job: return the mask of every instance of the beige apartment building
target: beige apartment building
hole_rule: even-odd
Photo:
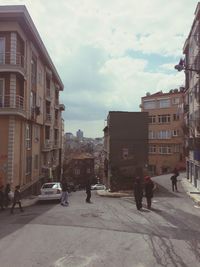
[[[167,93],[164,93],[161,91],[154,94],[147,93],[146,96],[141,98],[141,111],[145,111],[148,112],[149,121],[148,138],[149,142],[148,163],[149,173],[152,175],[160,175],[160,174],[172,172],[175,167],[181,169],[185,168],[184,144],[183,131],[183,110],[184,88],[180,88],[180,90],[177,89],[171,90]]]
[[[190,31],[188,37],[185,42],[183,49],[183,53],[185,54],[185,58],[182,65],[180,70],[185,70],[185,86],[186,90],[185,99],[185,113],[184,120],[186,128],[186,138],[187,136],[186,144],[188,152],[186,159],[187,177],[194,186],[200,189],[200,3],[198,3],[195,12],[195,17]]]
[[[10,183],[14,186],[20,184],[23,190],[31,188],[36,191],[45,178],[59,179],[62,168],[61,164],[62,160],[62,135],[63,131],[62,112],[65,107],[59,101],[59,94],[64,88],[63,84],[30,16],[25,6],[0,6],[0,184]]]

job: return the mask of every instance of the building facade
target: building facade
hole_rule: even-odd
[[[141,98],[141,111],[145,111],[148,112],[148,117],[149,131],[148,135],[149,141],[149,157],[148,155],[149,164],[148,168],[151,175],[160,175],[160,174],[172,172],[175,167],[181,169],[185,168],[184,141],[183,130],[183,110],[184,88],[180,88],[180,90],[176,89],[172,90],[168,93],[159,92],[154,94],[147,93],[146,96]]]
[[[184,63],[185,75],[185,86],[186,90],[185,97],[185,114],[184,118],[185,124],[185,131],[187,139],[186,141],[187,153],[186,163],[187,171],[187,177],[191,182],[194,186],[200,189],[200,3],[198,3],[195,13],[195,17],[190,31],[188,37],[185,42],[183,52],[185,55]]]
[[[79,153],[79,154],[72,156],[67,165],[66,164],[66,169],[64,173],[64,175],[68,182],[73,182],[75,186],[79,186],[80,188],[84,188],[86,184],[86,181],[89,179],[91,183],[95,183],[97,182],[95,178],[94,167],[94,156],[88,153]]]
[[[59,103],[59,92],[63,90],[64,86],[53,64],[43,43],[25,6],[1,6],[0,11],[0,183],[3,184],[9,183],[13,186],[20,184],[23,190],[30,188],[35,192],[40,185],[40,183],[45,177],[55,179],[59,179],[61,164],[62,135],[63,129],[62,117],[61,113],[65,109],[64,105]]]
[[[104,183],[106,187],[112,190],[127,189],[133,188],[134,178],[137,176],[143,176],[145,170],[148,163],[148,112],[126,112],[114,111],[109,113],[107,119],[107,125],[104,129]]]

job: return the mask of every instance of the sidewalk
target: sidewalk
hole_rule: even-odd
[[[22,199],[21,202],[23,207],[27,207],[35,204],[38,200],[38,196],[32,195],[28,197]]]
[[[181,177],[181,183],[184,190],[189,196],[191,198],[199,205],[200,205],[200,191],[191,184],[193,183],[190,183],[188,179],[184,177]]]

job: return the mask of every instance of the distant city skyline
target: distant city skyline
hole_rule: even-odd
[[[184,84],[184,73],[177,72],[174,68],[182,55],[182,49],[191,27],[194,17],[194,13],[198,1],[192,0],[171,0],[167,1],[153,0],[123,0],[89,0],[85,1],[65,0],[54,1],[26,0],[0,0],[0,5],[8,5],[17,4],[26,5],[32,19],[64,84],[64,90],[61,94],[61,102],[67,107],[63,113],[65,121],[65,132],[76,133],[77,129],[82,129],[85,137],[102,137],[106,119],[109,111],[140,111],[141,97],[145,96],[147,92],[154,93],[161,90],[165,93],[171,89],[178,88]]]

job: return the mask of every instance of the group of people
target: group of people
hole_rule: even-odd
[[[138,210],[141,210],[142,206],[142,201],[144,195],[146,198],[147,204],[147,208],[150,209],[151,209],[152,200],[153,196],[153,192],[155,189],[155,183],[152,181],[150,176],[145,176],[144,179],[144,185],[141,177],[136,177],[134,185],[134,194],[136,206]]]
[[[20,184],[15,187],[14,195],[15,196],[11,197],[11,189],[10,184],[7,184],[5,188],[5,190],[3,185],[0,186],[0,207],[2,211],[6,209],[11,203],[12,205],[10,211],[11,214],[15,213],[14,212],[15,205],[18,204],[21,212],[23,212],[24,211],[22,207],[21,200]]]
[[[62,192],[61,199],[60,205],[61,204],[63,206],[68,206],[69,204],[68,197],[68,193],[69,189],[68,184],[66,179],[63,179],[61,183]],[[85,188],[86,192],[86,203],[92,203],[90,199],[91,199],[91,184],[89,178],[86,182]]]
[[[147,204],[147,208],[150,209],[151,209],[153,194],[154,191],[156,187],[155,183],[152,180],[150,176],[145,176],[144,179],[144,184],[143,182],[141,178],[142,177],[136,177],[134,185],[134,194],[136,206],[138,210],[141,210],[142,206],[142,201],[144,195],[146,198]],[[173,174],[170,179],[171,179],[172,187],[172,191],[174,191],[178,192],[177,185],[177,177],[179,176],[179,172],[177,168],[175,168],[173,172]]]

